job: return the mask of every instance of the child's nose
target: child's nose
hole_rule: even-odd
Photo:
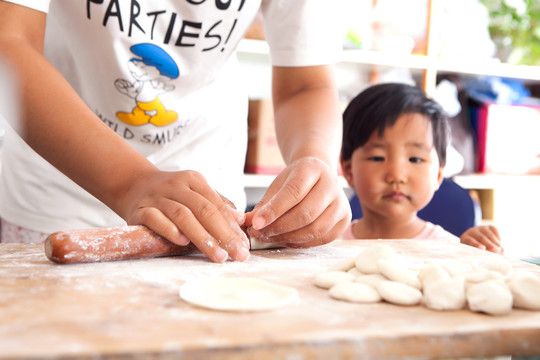
[[[388,170],[386,176],[386,181],[391,184],[396,184],[405,183],[406,181],[406,167],[399,161],[393,161],[388,163]]]

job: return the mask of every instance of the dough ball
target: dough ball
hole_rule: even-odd
[[[342,282],[333,286],[329,291],[329,295],[333,298],[350,302],[359,303],[372,303],[381,301],[381,298],[378,292],[372,287],[368,285],[362,283],[354,282]]]
[[[441,262],[441,265],[450,276],[453,277],[467,274],[478,269],[478,265],[474,262],[470,262],[457,260],[453,260],[449,261],[445,261]]]
[[[464,276],[467,286],[470,284],[479,283],[491,280],[497,281],[503,284],[505,279],[501,273],[493,271],[483,269],[479,269],[468,274]]]
[[[391,281],[383,281],[377,285],[377,290],[382,298],[383,299],[388,302],[399,305],[416,305],[420,303],[422,299],[422,292],[416,288],[399,282]]]
[[[440,280],[449,280],[452,278],[445,269],[439,264],[429,264],[423,266],[420,270],[418,276],[423,288],[425,288],[431,283],[436,282]]]
[[[351,282],[355,280],[356,276],[347,272],[339,271],[329,271],[327,272],[320,273],[315,276],[314,282],[316,286],[323,288],[328,289],[340,282]]]
[[[383,281],[387,281],[388,279],[382,275],[380,274],[369,274],[367,275],[363,275],[356,277],[355,282],[357,282],[365,284],[373,287],[376,288],[377,284],[378,284]]]
[[[469,308],[472,311],[486,313],[492,315],[505,315],[511,313],[513,300],[512,294],[506,285],[496,280],[489,280],[482,282],[469,284],[466,290],[466,295]]]
[[[483,263],[482,264],[482,268],[483,268],[490,271],[497,272],[505,276],[509,275],[512,271],[512,265],[507,261],[503,259],[490,259],[490,260]]]
[[[423,290],[423,302],[426,307],[436,310],[458,310],[464,308],[466,304],[466,300],[464,280],[462,277],[456,277],[454,278],[442,278],[437,281],[431,282],[426,285]]]
[[[353,268],[347,271],[347,272],[355,276],[356,277],[363,276],[364,274],[360,272],[357,268]]]
[[[390,259],[395,256],[396,252],[393,248],[387,245],[381,244],[377,244],[363,250],[357,257],[355,261],[356,268],[361,272],[365,274],[374,274],[378,273],[377,261],[384,259]]]
[[[328,271],[341,271],[346,272],[354,268],[355,268],[355,258],[354,257],[345,259],[330,267],[329,267]]]
[[[409,285],[418,289],[422,289],[422,286],[417,273],[406,266],[394,261],[382,259],[377,262],[377,266],[379,273],[387,278],[387,279]]]
[[[183,284],[180,289],[179,294],[182,299],[191,304],[215,310],[232,311],[264,311],[278,308],[287,305],[298,298],[298,293],[296,289],[271,283],[262,279],[245,277],[238,277],[234,278],[220,278],[198,279],[189,281]]]
[[[510,276],[507,283],[512,293],[514,300],[514,307],[530,310],[540,310],[540,277],[530,272],[522,271],[515,271]]]

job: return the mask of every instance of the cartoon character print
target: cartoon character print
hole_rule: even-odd
[[[173,91],[175,87],[169,82],[179,77],[179,70],[177,65],[173,59],[162,49],[154,44],[144,43],[134,45],[130,48],[131,52],[137,56],[130,59],[128,66],[130,72],[134,79],[133,83],[125,79],[117,79],[115,82],[116,89],[123,94],[135,100],[136,105],[131,112],[116,112],[117,118],[126,123],[132,125],[142,125],[150,123],[156,126],[165,126],[170,124],[177,120],[178,114],[174,111],[167,110],[161,101],[159,95],[169,91]]]

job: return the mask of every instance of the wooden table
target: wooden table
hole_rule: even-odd
[[[213,264],[198,256],[69,265],[58,265],[48,262],[40,245],[0,244],[0,358],[42,358],[65,357],[80,359],[94,357],[117,358],[264,359],[332,359],[349,358],[378,359],[402,357],[427,358],[444,358],[540,354],[540,312],[513,310],[510,315],[495,317],[466,310],[443,312],[433,311],[421,306],[401,307],[385,303],[369,304],[354,304],[331,299],[326,291],[312,285],[312,276],[343,259],[353,257],[365,247],[373,245],[375,241],[337,241],[329,245],[303,250],[279,249],[256,251],[246,263]],[[229,313],[196,308],[182,301],[178,295],[179,287],[187,280],[213,276],[253,276],[296,288],[301,297],[288,307],[262,313]],[[481,261],[500,256],[463,245],[433,241],[393,240],[385,242],[412,261],[420,262],[429,258],[474,258]],[[516,268],[523,268],[540,274],[540,267],[508,258]]]

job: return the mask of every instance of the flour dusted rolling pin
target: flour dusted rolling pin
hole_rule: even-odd
[[[45,241],[45,253],[48,259],[57,263],[77,263],[105,261],[183,255],[191,253],[196,249],[194,245],[180,246],[170,242],[146,227],[139,225],[135,226],[129,226],[106,228],[60,231],[49,235]]]
[[[49,235],[45,241],[45,253],[48,259],[56,263],[80,263],[158,257],[184,255],[194,252],[197,248],[191,243],[186,246],[180,246],[170,242],[146,227],[138,225],[134,226],[61,231]],[[263,243],[251,237],[251,250],[282,247],[280,244],[268,243]]]

